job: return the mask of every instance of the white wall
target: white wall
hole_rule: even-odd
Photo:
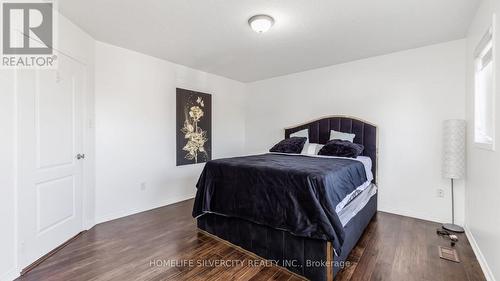
[[[14,86],[14,70],[0,70],[0,153],[0,246],[0,280],[8,280],[13,278],[16,274],[16,242],[15,221],[16,217],[15,198],[15,113],[14,105],[15,103]]]
[[[478,10],[469,30],[467,40],[467,93],[466,102],[467,106],[466,113],[469,127],[468,134],[468,152],[467,156],[468,162],[466,197],[466,224],[469,236],[481,264],[489,280],[500,280],[500,206],[499,202],[500,196],[500,155],[499,151],[500,139],[500,99],[498,95],[500,88],[500,1],[484,0]],[[484,34],[491,25],[493,13],[496,13],[496,49],[494,54],[496,62],[496,101],[495,105],[496,111],[496,151],[490,151],[477,148],[473,143],[473,126],[474,122],[473,113],[474,102],[473,97],[474,78],[473,67],[473,51]]]
[[[278,141],[283,138],[283,128],[327,115],[340,114],[356,116],[377,124],[379,129],[379,210],[436,221],[446,222],[451,220],[451,207],[449,189],[449,181],[441,177],[441,153],[442,121],[451,118],[464,118],[465,41],[460,40],[451,42],[362,60],[251,83],[248,87],[248,110],[246,118],[246,147],[248,153],[265,151]],[[462,223],[464,219],[463,208],[464,203],[463,182],[456,182],[457,222]],[[437,188],[444,188],[446,193],[444,198],[437,198]]]
[[[96,218],[99,222],[146,210],[193,197],[195,193],[195,185],[204,164],[176,167],[175,158],[175,101],[176,87],[196,90],[212,94],[213,158],[240,155],[244,149],[244,84],[131,51],[103,43],[96,42],[96,135],[97,159]],[[145,181],[147,187],[143,192],[139,186]]]

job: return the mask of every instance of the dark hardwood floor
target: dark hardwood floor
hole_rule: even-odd
[[[191,216],[192,200],[183,202],[97,225],[23,276],[18,280],[118,280],[264,280],[301,280],[298,277],[278,267],[270,266],[249,266],[247,262],[257,258],[231,247],[224,243],[198,232],[194,220]],[[456,263],[439,259],[438,246],[449,246],[449,242],[437,236],[435,231],[440,225],[431,222],[379,212],[368,228],[349,258],[349,265],[337,276],[336,280],[351,281],[357,280],[432,281],[480,281],[485,279],[465,235],[459,235],[460,240],[456,247],[461,263]],[[220,260],[233,261],[233,264],[210,264]]]

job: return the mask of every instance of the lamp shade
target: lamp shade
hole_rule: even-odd
[[[465,175],[465,158],[466,124],[465,120],[459,120],[456,119],[452,120],[445,120],[443,123],[443,148],[442,169],[442,173],[445,178],[454,179],[462,179]]]

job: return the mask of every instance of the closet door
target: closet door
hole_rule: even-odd
[[[58,54],[58,70],[19,70],[17,74],[18,120],[18,205],[20,266],[24,268],[83,230],[82,207],[83,203],[82,174],[84,157],[83,150],[83,130],[85,66],[62,54]]]

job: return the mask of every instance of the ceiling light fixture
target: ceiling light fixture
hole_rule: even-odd
[[[251,17],[248,21],[248,22],[250,26],[255,32],[259,33],[263,33],[267,31],[272,27],[274,23],[274,19],[270,16],[261,14],[262,15],[256,15]]]

